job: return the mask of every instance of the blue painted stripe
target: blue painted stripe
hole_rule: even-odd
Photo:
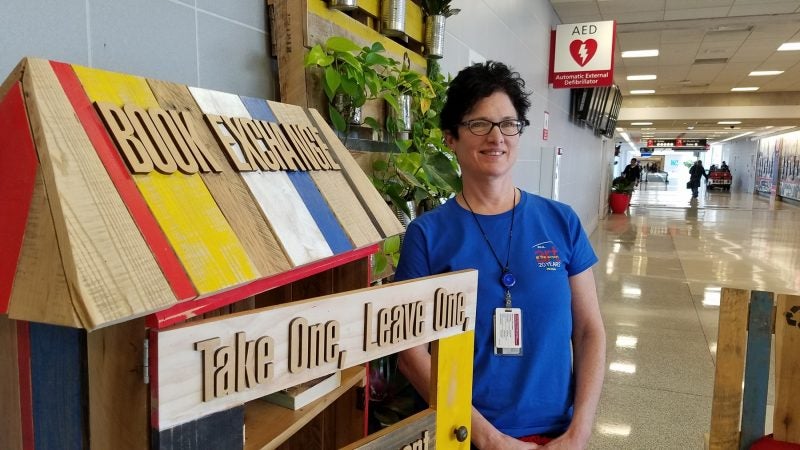
[[[751,295],[744,383],[742,410],[740,449],[749,449],[753,443],[764,435],[765,425],[770,362],[773,312],[773,302],[772,293],[760,291],[752,291]]]
[[[297,171],[286,172],[316,223],[334,254],[342,253],[354,249],[353,245],[308,172]],[[253,119],[277,122],[275,115],[265,100],[249,97],[241,96],[242,101]]]
[[[83,330],[31,322],[29,327],[33,425],[35,449],[74,449],[79,450],[90,446],[84,440],[84,431],[88,429],[84,412],[88,398],[85,389],[86,385],[85,348],[85,335]]]

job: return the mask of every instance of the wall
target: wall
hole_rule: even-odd
[[[520,155],[514,170],[515,183],[522,189],[535,193],[539,191],[541,153],[543,147],[551,150],[555,147],[562,147],[563,151],[560,161],[558,199],[572,206],[580,217],[587,232],[593,231],[598,222],[598,214],[606,200],[606,192],[597,192],[605,177],[609,177],[611,168],[602,158],[603,141],[589,130],[568,121],[570,89],[551,89],[548,84],[550,30],[560,23],[547,0],[454,0],[452,6],[461,9],[461,13],[446,20],[445,56],[441,63],[442,72],[454,74],[477,57],[504,62],[520,73],[527,84],[527,88],[533,91],[531,109],[528,115],[531,125],[521,137]],[[547,141],[541,140],[545,111],[549,112],[549,137]],[[605,149],[613,153],[613,145],[609,142]]]
[[[266,37],[265,0],[242,0],[221,2],[214,0],[138,0],[134,1],[112,0],[10,0],[0,2],[0,28],[3,40],[0,49],[0,79],[4,79],[23,56],[33,56],[175,82],[183,84],[268,99],[274,98],[273,78]]]
[[[740,139],[723,143],[721,159],[727,162],[731,171],[732,177],[732,191],[748,193],[754,193],[755,170],[756,156],[758,152],[758,141],[747,138],[740,138]]]

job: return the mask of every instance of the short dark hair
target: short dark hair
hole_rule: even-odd
[[[449,85],[446,100],[440,116],[440,126],[442,130],[450,132],[453,136],[458,137],[458,127],[464,116],[472,110],[479,101],[497,92],[502,92],[508,95],[517,113],[517,119],[527,123],[526,115],[531,105],[529,98],[530,92],[525,91],[525,82],[519,74],[501,62],[488,61],[484,63],[476,63],[461,70]]]

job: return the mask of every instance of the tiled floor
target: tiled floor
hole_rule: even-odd
[[[635,192],[628,215],[611,214],[590,237],[601,262],[594,268],[607,335],[607,372],[590,449],[701,449],[710,424],[720,291],[721,286],[797,294],[800,290],[800,207],[783,203],[771,204],[766,198],[735,192],[701,192],[700,198],[691,202],[689,190],[650,182]],[[767,403],[774,403],[771,392]]]

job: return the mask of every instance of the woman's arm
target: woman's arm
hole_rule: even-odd
[[[595,415],[601,392],[605,370],[605,332],[600,312],[594,277],[591,268],[569,279],[572,292],[573,333],[572,335],[574,362],[574,369],[576,381],[573,419],[566,433],[543,448],[586,449],[592,431]]]

